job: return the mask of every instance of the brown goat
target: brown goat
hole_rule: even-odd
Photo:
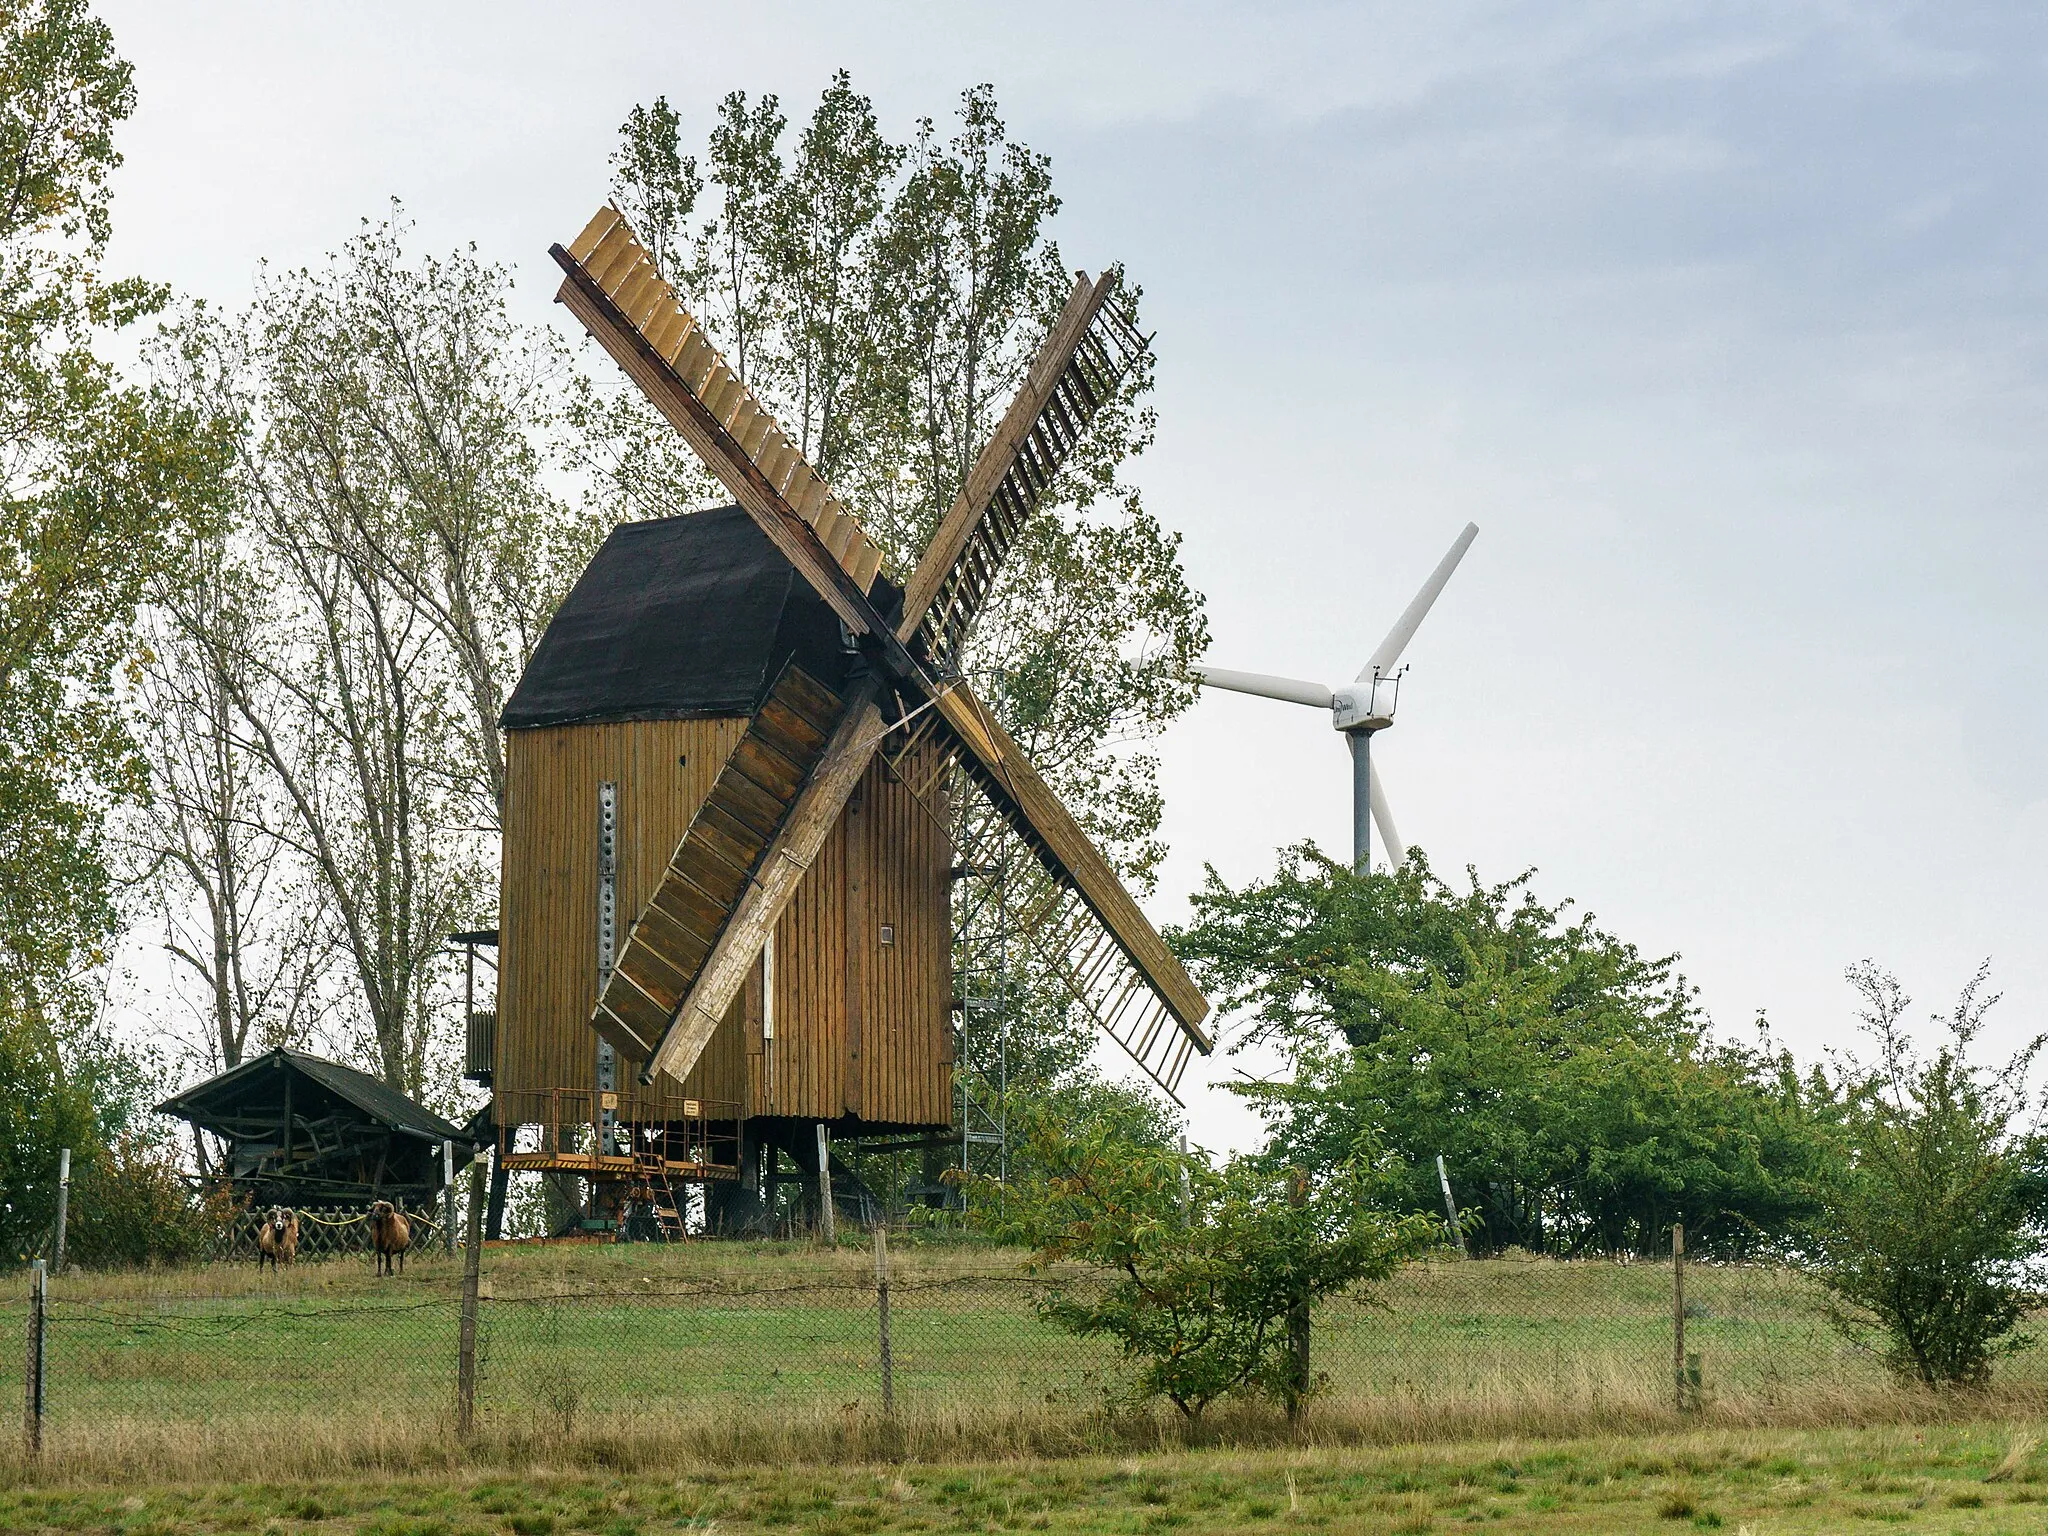
[[[397,1272],[402,1272],[405,1254],[410,1242],[410,1226],[405,1216],[388,1201],[380,1200],[371,1205],[368,1219],[378,1275],[394,1273],[394,1259]]]
[[[266,1257],[275,1271],[281,1263],[294,1263],[299,1239],[299,1222],[295,1210],[278,1206],[271,1209],[258,1232],[258,1263],[260,1272]]]

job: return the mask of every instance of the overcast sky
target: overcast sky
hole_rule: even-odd
[[[665,93],[699,143],[725,91],[778,92],[794,117],[844,65],[898,135],[978,80],[994,83],[1013,134],[1054,159],[1061,245],[1075,265],[1129,264],[1158,334],[1160,437],[1136,473],[1207,597],[1217,665],[1347,680],[1466,519],[1481,537],[1411,649],[1398,726],[1375,745],[1400,827],[1442,869],[1502,878],[1534,865],[1543,895],[1572,897],[1647,950],[1679,950],[1722,1028],[1740,1033],[1759,1009],[1805,1054],[1849,1037],[1848,963],[1874,955],[1931,1008],[1992,957],[2004,1039],[2048,1025],[2048,686],[2045,189],[2048,12],[2034,5],[1160,5],[349,5],[102,3],[141,91],[116,196],[115,264],[231,306],[246,300],[257,261],[311,262],[402,197],[427,249],[468,241],[516,270],[529,315],[563,325],[547,253],[603,200],[615,131],[632,104]],[[1242,882],[1299,839],[1349,846],[1348,763],[1326,715],[1262,700],[1211,694],[1164,741],[1171,855],[1154,919],[1176,920],[1205,863]],[[1196,1128],[1212,1142],[1242,1137],[1242,1119],[1193,1086]]]

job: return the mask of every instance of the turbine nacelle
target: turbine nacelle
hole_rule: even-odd
[[[1399,688],[1400,673],[1351,684],[1331,692],[1332,725],[1340,732],[1384,730],[1393,724]]]

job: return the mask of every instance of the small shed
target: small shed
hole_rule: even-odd
[[[157,1106],[158,1112],[183,1119],[224,1144],[220,1172],[225,1181],[260,1205],[276,1203],[302,1207],[355,1207],[380,1198],[418,1206],[432,1200],[444,1186],[443,1142],[453,1144],[455,1169],[466,1167],[475,1154],[470,1134],[379,1079],[345,1064],[279,1047],[182,1092]]]

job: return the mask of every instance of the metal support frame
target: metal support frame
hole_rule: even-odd
[[[617,861],[618,785],[612,780],[599,784],[597,935],[598,994],[602,996],[611,978],[617,947]],[[598,1136],[601,1149],[608,1153],[616,1150],[618,1069],[616,1051],[610,1042],[599,1037],[596,1044],[595,1083],[599,1097]]]
[[[955,1073],[962,1171],[1006,1182],[1008,1169],[1008,1125],[1007,1108],[1010,1032],[1015,1004],[1009,953],[1014,935],[1011,919],[1010,863],[1007,858],[995,865],[962,870],[986,883],[957,915],[958,951],[956,986],[961,1018]]]

